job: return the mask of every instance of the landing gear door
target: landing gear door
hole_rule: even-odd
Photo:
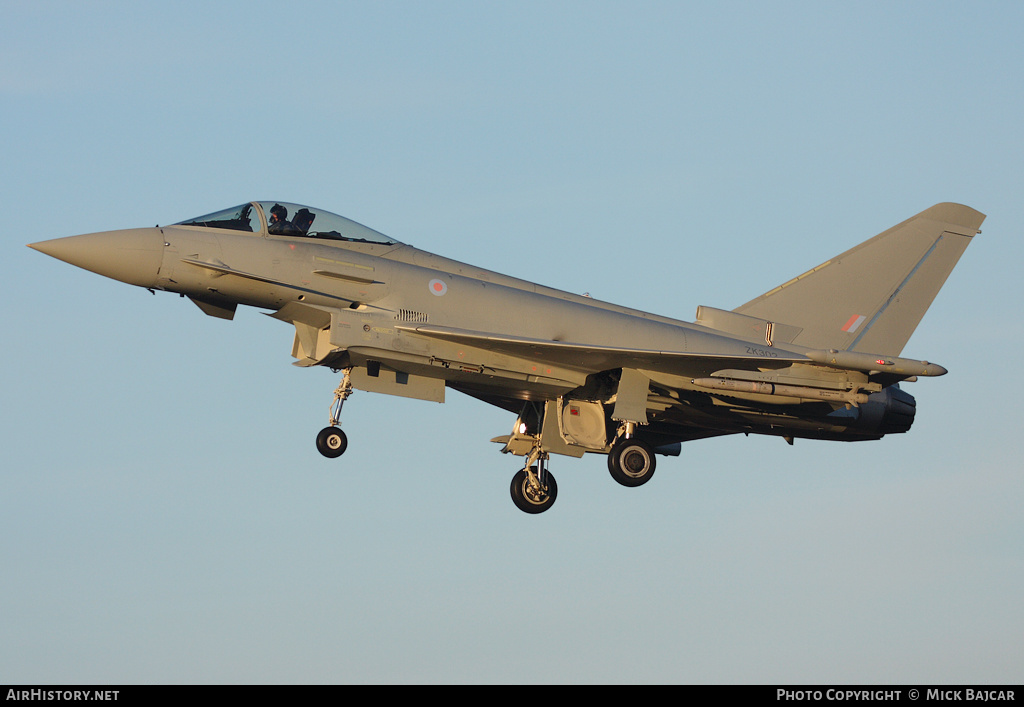
[[[623,368],[621,374],[620,382],[617,389],[615,406],[612,413],[612,420],[637,423],[645,426],[648,422],[647,415],[647,404],[650,382],[649,377],[640,371],[635,369]]]
[[[596,401],[564,400],[560,399],[558,416],[561,435],[566,442],[591,450],[607,450],[607,431],[604,407],[602,403]]]

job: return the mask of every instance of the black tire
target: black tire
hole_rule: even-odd
[[[629,439],[620,441],[614,445],[608,456],[608,468],[613,479],[620,484],[627,487],[636,487],[645,484],[654,474],[656,466],[655,454],[652,448],[645,443],[635,439]]]
[[[324,456],[330,458],[336,458],[342,455],[347,449],[347,437],[341,429],[336,427],[327,427],[320,431],[317,437],[316,443],[318,451]]]
[[[525,470],[521,470],[513,477],[510,488],[512,500],[519,509],[527,513],[536,514],[546,511],[553,505],[557,496],[557,485],[554,478],[550,473],[546,473],[544,478],[545,490],[539,494],[530,490],[527,474]],[[536,474],[536,466],[532,469]]]

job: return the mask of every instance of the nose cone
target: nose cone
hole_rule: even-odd
[[[29,244],[29,247],[76,266],[116,280],[143,287],[153,287],[156,283],[163,255],[164,241],[158,228],[144,228],[102,232],[56,239]]]

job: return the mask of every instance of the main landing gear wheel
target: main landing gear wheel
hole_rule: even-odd
[[[608,456],[608,468],[613,479],[623,486],[636,487],[644,484],[653,476],[656,466],[655,454],[650,446],[635,439],[625,439],[614,444]]]
[[[323,456],[330,458],[335,458],[340,456],[347,450],[347,437],[341,429],[333,426],[323,428],[317,436],[317,448]]]
[[[528,475],[525,469],[516,473],[512,480],[510,489],[512,500],[519,509],[527,513],[534,514],[542,513],[551,507],[555,501],[557,494],[557,487],[554,477],[548,472],[544,471],[541,478],[537,476],[537,467],[531,467],[532,474]],[[532,475],[537,481],[530,481]]]

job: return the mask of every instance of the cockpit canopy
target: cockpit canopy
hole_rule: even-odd
[[[197,226],[280,236],[305,237],[390,245],[398,245],[398,241],[342,216],[323,210],[286,202],[252,202],[180,222],[173,225]]]

